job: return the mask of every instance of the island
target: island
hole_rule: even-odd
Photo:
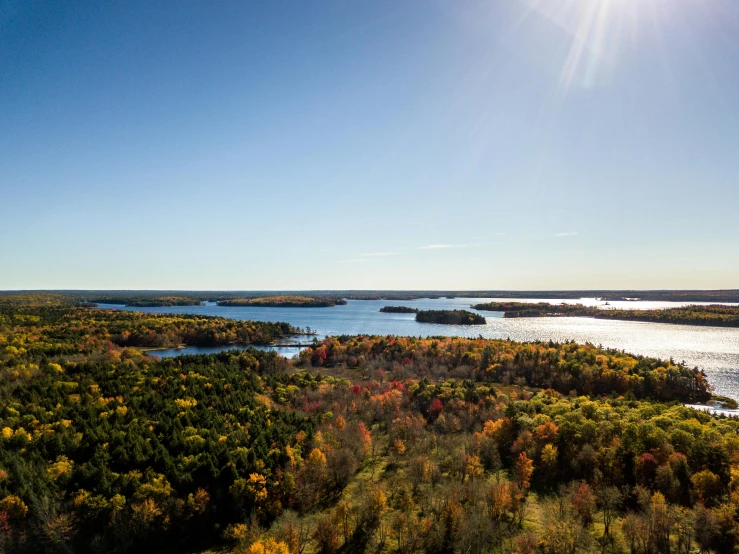
[[[385,306],[379,310],[380,312],[391,313],[419,313],[419,309],[405,306]]]
[[[138,297],[132,296],[102,296],[90,300],[86,302],[84,301],[79,303],[80,306],[89,306],[100,303],[109,304],[121,304],[130,307],[161,307],[184,306],[196,306],[204,304],[200,299],[186,296],[155,296],[157,297],[145,296]]]
[[[691,305],[683,307],[663,309],[642,310],[628,309],[603,309],[596,307],[587,307],[581,304],[564,304],[505,302],[491,302],[472,305],[473,309],[484,311],[504,312],[504,317],[508,318],[529,317],[590,317],[600,319],[609,319],[690,325],[729,327],[739,327],[739,306],[719,305]]]
[[[459,325],[482,325],[486,324],[486,320],[483,316],[464,310],[425,310],[417,312],[416,321],[424,323],[435,323]]]
[[[299,307],[303,308],[328,307],[333,307],[337,305],[346,305],[347,301],[340,298],[322,298],[302,296],[284,296],[272,296],[248,298],[241,298],[222,300],[218,302],[218,306],[245,307]]]

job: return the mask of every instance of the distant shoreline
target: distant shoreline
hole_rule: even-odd
[[[490,302],[472,305],[473,309],[481,311],[503,312],[505,318],[569,317],[590,317],[598,319],[633,321],[686,325],[734,328],[739,327],[739,306],[729,306],[717,304],[711,305],[693,305],[672,308],[639,310],[615,309],[608,310],[576,304],[525,303],[515,302]]]
[[[241,298],[261,298],[273,296],[302,296],[316,298],[337,298],[353,300],[413,300],[425,298],[435,299],[442,298],[453,298],[551,299],[574,300],[584,298],[596,298],[606,301],[659,301],[682,302],[739,303],[739,289],[635,290],[631,289],[523,290],[434,290],[427,289],[407,290],[359,290],[355,289],[262,291],[258,290],[242,291],[194,290],[190,291],[154,290],[68,290],[12,290],[0,291],[0,296],[24,293],[56,293],[71,296],[81,302],[105,298],[114,298],[125,304],[137,300],[170,297],[188,298],[192,300],[216,302]]]
[[[227,307],[274,307],[307,308],[318,308],[333,307],[339,305],[346,305],[347,301],[340,298],[323,298],[303,296],[271,296],[267,297],[247,298],[241,298],[217,301],[217,305]]]

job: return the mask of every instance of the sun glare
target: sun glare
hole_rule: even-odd
[[[645,32],[656,34],[659,41],[661,22],[667,17],[669,8],[667,0],[517,0],[528,8],[524,19],[534,16],[543,17],[567,33],[570,43],[566,55],[561,61],[560,74],[560,84],[565,91],[575,87],[593,87],[603,75],[606,69],[615,65],[627,49]]]

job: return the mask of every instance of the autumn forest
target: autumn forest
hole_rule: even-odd
[[[359,552],[445,553],[730,553],[739,543],[739,421],[709,415],[683,405],[710,400],[712,390],[701,370],[676,363],[583,344],[436,337],[338,336],[315,342],[293,360],[255,349],[161,359],[148,354],[148,348],[181,345],[265,345],[301,332],[288,324],[249,322],[204,316],[160,315],[82,307],[66,295],[28,294],[0,298],[0,552],[234,552],[295,554]]]

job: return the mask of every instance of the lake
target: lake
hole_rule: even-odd
[[[543,299],[444,298],[405,301],[389,300],[349,300],[347,305],[323,308],[220,307],[212,303],[200,306],[141,308],[125,308],[119,305],[100,304],[101,308],[125,309],[153,313],[194,314],[226,317],[241,320],[286,321],[294,326],[314,330],[319,336],[364,334],[381,335],[486,337],[528,341],[544,340],[588,342],[637,354],[665,359],[672,358],[703,369],[717,393],[739,400],[739,328],[706,327],[572,317],[534,318],[503,318],[503,313],[481,312],[487,319],[486,325],[465,326],[419,323],[415,321],[415,314],[382,313],[378,310],[385,305],[400,305],[423,309],[470,309],[471,304],[494,301],[539,302]],[[551,303],[578,303],[605,308],[647,309],[677,307],[694,303],[626,301],[605,303],[595,299],[568,300],[550,299]],[[158,356],[205,352],[200,346],[153,353]],[[296,354],[295,350],[282,352],[289,356]],[[217,347],[208,352],[223,350]]]
[[[210,347],[206,346],[186,346],[179,348],[147,350],[148,354],[163,358],[185,355],[204,354],[212,354],[228,350],[245,350],[249,348],[265,351],[274,351],[287,358],[292,358],[298,355],[302,347],[283,346],[277,345],[273,346],[253,345],[248,346],[238,345],[233,345],[229,346],[214,346]]]

